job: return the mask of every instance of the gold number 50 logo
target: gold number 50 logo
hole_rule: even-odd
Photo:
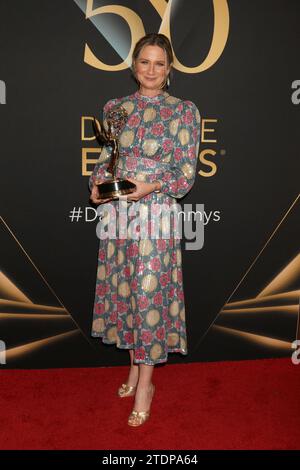
[[[117,65],[110,65],[106,64],[96,57],[87,44],[85,44],[84,61],[91,66],[101,70],[112,71],[119,71],[128,68],[131,64],[131,58],[134,46],[137,41],[146,34],[141,18],[132,9],[119,5],[109,5],[96,8],[93,8],[93,0],[87,0],[86,13],[86,18],[90,18],[99,15],[107,13],[118,15],[124,19],[127,23],[131,33],[131,46],[127,58]],[[229,32],[229,13],[227,0],[212,0],[214,11],[214,25],[211,45],[207,56],[202,63],[194,67],[187,67],[178,60],[174,51],[174,62],[173,67],[178,70],[185,73],[199,73],[204,71],[211,67],[220,57],[225,47]],[[167,3],[165,0],[149,0],[162,19],[162,21],[159,32],[166,35],[171,41],[170,28],[170,21],[172,5],[172,0]]]

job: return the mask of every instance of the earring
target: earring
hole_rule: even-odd
[[[161,84],[159,88],[162,89],[164,88],[167,83],[167,80],[165,79],[162,84]]]
[[[160,89],[162,89],[167,85],[168,88],[170,85],[170,80],[168,75],[167,80],[166,78],[162,84],[161,83]]]

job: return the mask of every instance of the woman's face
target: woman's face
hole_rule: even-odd
[[[138,56],[135,62],[135,73],[136,77],[140,83],[141,88],[145,89],[154,90],[158,90],[162,84],[165,80],[171,68],[168,66],[166,54],[165,50],[158,46],[154,45],[148,45],[143,47]]]

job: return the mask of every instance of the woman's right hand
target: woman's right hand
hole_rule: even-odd
[[[94,184],[91,191],[90,199],[93,203],[97,204],[101,204],[112,200],[112,198],[107,198],[103,199],[98,197],[99,196],[98,189],[96,184]],[[102,184],[101,182],[100,184]]]

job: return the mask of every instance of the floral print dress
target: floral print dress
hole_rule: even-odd
[[[182,268],[181,243],[176,231],[171,209],[177,201],[190,191],[194,183],[200,142],[200,112],[192,101],[178,99],[164,92],[153,97],[149,97],[137,91],[129,96],[108,100],[103,109],[103,123],[107,130],[106,114],[114,105],[121,105],[126,109],[128,116],[127,122],[119,136],[120,156],[116,170],[116,176],[124,179],[130,177],[140,181],[151,182],[158,179],[161,183],[160,193],[153,192],[135,202],[130,202],[114,200],[108,203],[114,205],[115,211],[106,212],[102,203],[104,216],[98,223],[120,227],[120,207],[125,206],[128,230],[126,237],[117,236],[99,240],[98,264],[91,336],[101,338],[105,344],[114,344],[119,348],[135,350],[134,362],[153,365],[167,361],[169,352],[178,352],[186,356],[187,348],[185,309]],[[106,171],[109,160],[111,147],[104,146],[89,181],[90,190],[95,181],[104,181],[111,178],[111,174]],[[150,229],[147,236],[143,236],[139,225],[132,229],[132,224],[138,212],[141,221],[148,213],[147,227],[152,227],[157,223],[160,230],[158,237],[151,237]],[[171,215],[169,219],[161,215],[159,208],[162,204],[170,210]],[[148,220],[150,211],[152,220]]]

